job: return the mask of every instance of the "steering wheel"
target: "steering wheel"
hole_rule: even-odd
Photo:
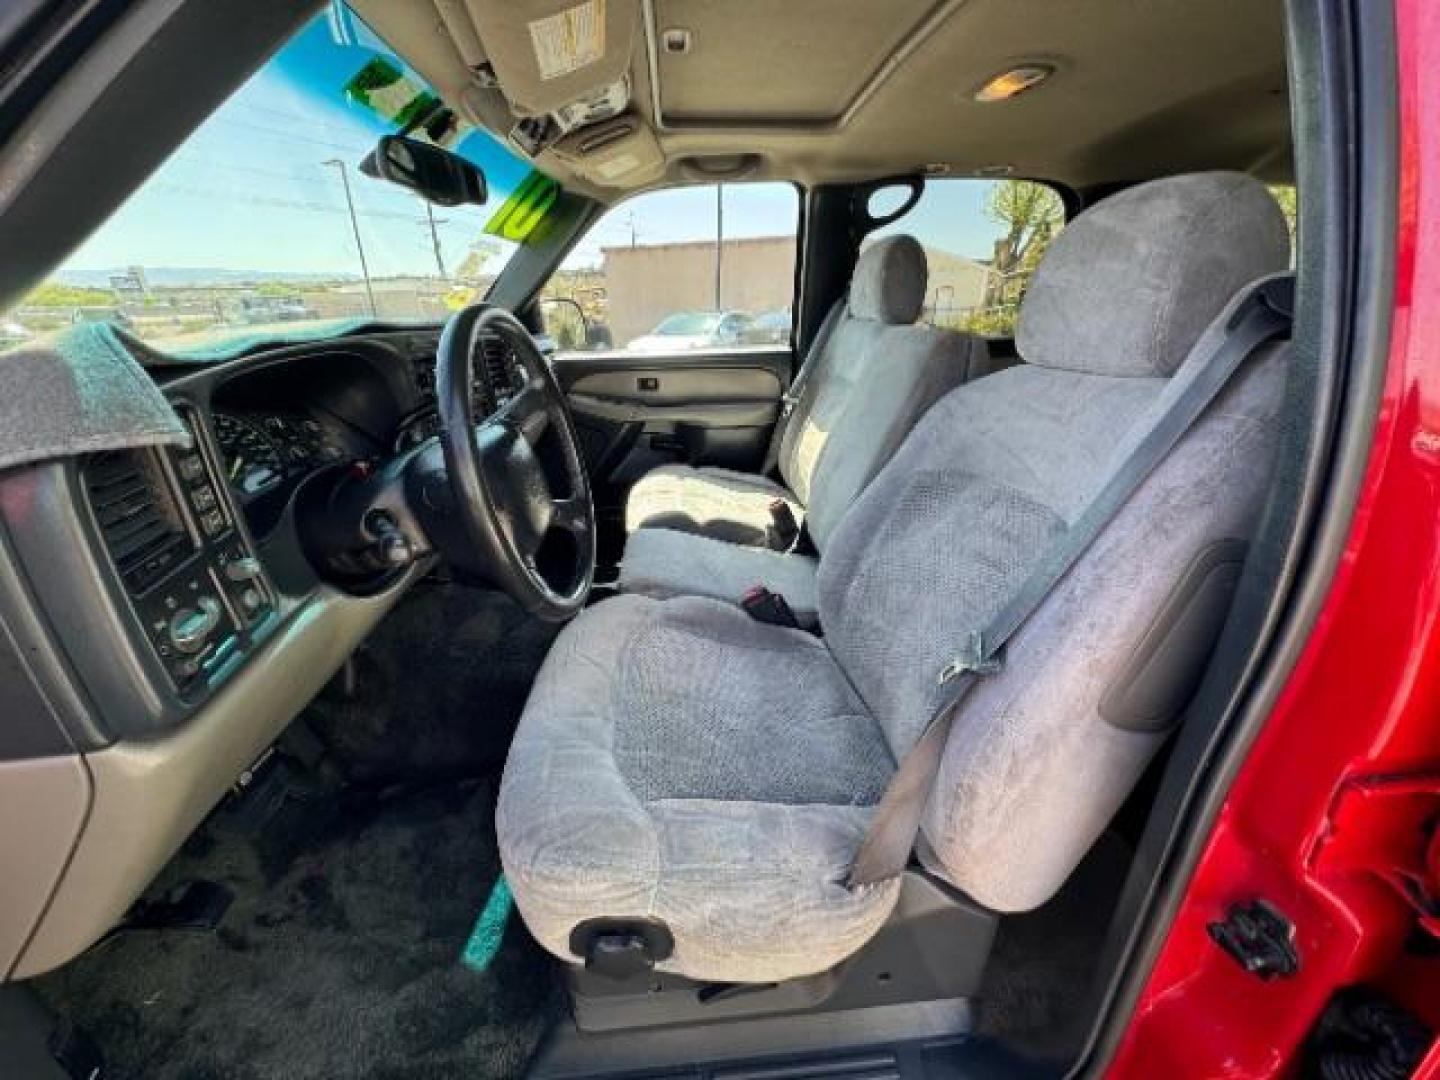
[[[572,420],[558,384],[532,336],[509,311],[481,304],[458,311],[443,329],[437,360],[437,404],[443,427],[441,439],[450,486],[464,544],[449,545],[445,555],[462,569],[496,583],[532,614],[549,621],[563,621],[577,614],[588,596],[595,570],[595,521],[590,489]],[[524,385],[491,414],[478,416],[474,388],[486,387],[491,404],[498,399],[489,368],[482,360],[484,341],[497,338],[517,360],[524,373]],[[558,496],[551,479],[561,484]]]

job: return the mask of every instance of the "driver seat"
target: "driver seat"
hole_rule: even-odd
[[[664,944],[652,954],[659,970],[711,982],[772,983],[825,971],[860,949],[891,915],[899,880],[852,889],[844,881],[883,790],[935,707],[936,675],[970,631],[987,623],[1106,477],[1126,432],[1153,421],[1177,367],[1236,290],[1288,264],[1287,228],[1264,186],[1241,173],[1205,173],[1142,184],[1099,203],[1057,236],[1023,303],[1017,345],[1027,363],[949,392],[927,414],[839,524],[818,569],[823,638],[754,621],[734,605],[706,598],[622,595],[587,610],[561,633],[539,675],[509,754],[496,817],[502,859],[519,911],[540,943],[566,961],[584,961],[587,927],[630,925]],[[1117,810],[1190,697],[1221,624],[1268,487],[1285,375],[1284,347],[1262,348],[1141,488],[1010,643],[1004,670],[975,687],[955,721],[923,822],[918,854],[929,870],[997,913],[1032,909],[1054,894]]]

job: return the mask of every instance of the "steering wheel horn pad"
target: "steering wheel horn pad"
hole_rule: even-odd
[[[480,304],[458,311],[445,325],[437,358],[437,404],[442,424],[441,442],[451,499],[450,511],[462,528],[438,530],[439,548],[453,566],[498,585],[531,613],[549,621],[563,621],[576,615],[587,600],[595,569],[595,526],[589,484],[568,408],[546,360],[525,327],[505,309]],[[484,340],[502,339],[525,372],[525,387],[492,416],[476,419],[472,390]],[[572,564],[556,583],[540,564],[540,551],[555,530],[566,532],[571,540]],[[537,445],[541,439],[553,439],[563,468],[566,493],[558,498]]]
[[[476,438],[482,475],[501,512],[501,525],[508,529],[512,540],[521,551],[533,552],[538,549],[555,516],[549,484],[540,461],[527,439],[516,429],[504,424],[486,424],[477,429]]]

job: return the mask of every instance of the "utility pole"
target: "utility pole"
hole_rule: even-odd
[[[336,168],[341,177],[350,218],[355,242],[360,262],[372,319],[377,317],[377,308],[370,275],[358,223],[358,219],[345,163],[338,159],[327,159],[322,165]]]
[[[716,233],[714,299],[714,309],[717,313],[722,310],[722,259],[723,237],[723,184],[716,184]]]
[[[437,222],[434,216],[432,204],[427,200],[422,199],[425,207],[439,278],[443,281],[447,279],[437,228]]]

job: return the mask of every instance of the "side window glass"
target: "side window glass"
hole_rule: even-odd
[[[540,308],[546,345],[558,352],[616,350],[661,355],[680,354],[697,350],[772,347],[790,342],[800,196],[792,185],[781,183],[739,183],[678,188],[644,194],[615,206],[599,220],[542,290]]]
[[[1290,266],[1293,271],[1296,265],[1297,231],[1298,211],[1297,190],[1294,184],[1272,184],[1268,188],[1278,204],[1285,219],[1291,242],[1291,255]]]
[[[925,247],[930,275],[922,319],[929,324],[992,337],[1013,337],[1017,309],[1041,256],[1064,224],[1064,207],[1056,191],[1043,184],[1029,181],[968,178],[930,178],[916,206],[897,221],[877,229],[865,241],[902,233],[914,236]]]

